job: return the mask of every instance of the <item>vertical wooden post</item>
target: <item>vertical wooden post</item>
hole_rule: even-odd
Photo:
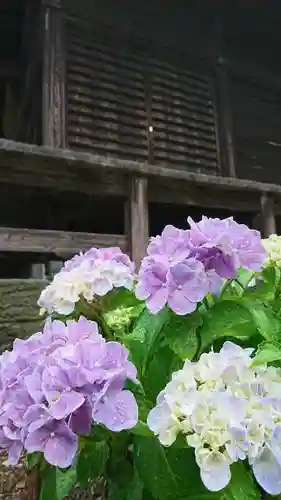
[[[127,214],[127,222],[124,223],[129,229],[129,241],[131,258],[135,263],[138,270],[142,259],[145,256],[149,237],[149,225],[148,202],[148,192],[147,179],[141,178],[132,178],[130,188],[130,197],[126,208]]]
[[[260,202],[261,204],[262,236],[266,238],[270,236],[271,234],[275,234],[276,232],[276,226],[274,210],[274,202],[272,198],[265,193],[263,194],[262,194]]]
[[[223,58],[219,56],[217,63],[217,95],[218,117],[219,136],[220,142],[222,173],[231,177],[236,177],[235,160],[235,156],[233,138],[232,108],[231,101],[229,81],[225,62]]]
[[[42,0],[43,4],[44,33],[43,36],[43,66],[42,99],[42,144],[56,148],[63,148],[67,147],[66,112],[66,58],[65,35],[64,17],[61,5],[61,0]]]

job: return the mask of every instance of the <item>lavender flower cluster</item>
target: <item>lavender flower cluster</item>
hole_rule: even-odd
[[[91,432],[92,422],[104,425],[110,430],[116,432],[134,427],[138,420],[138,408],[133,394],[124,388],[126,379],[136,380],[136,370],[133,364],[128,361],[128,351],[118,342],[106,342],[100,334],[96,323],[80,317],[79,321],[69,321],[65,324],[59,321],[47,322],[43,331],[35,334],[27,340],[15,340],[12,352],[5,352],[0,358],[0,446],[8,451],[10,464],[16,464],[23,449],[29,452],[42,452],[46,461],[52,465],[64,468],[71,465],[77,453],[80,435],[87,435]]]
[[[237,271],[241,267],[259,273],[266,258],[266,252],[261,240],[260,233],[234,221],[233,218],[221,219],[203,217],[200,222],[196,223],[189,217],[190,230],[181,230],[169,225],[163,230],[162,235],[152,239],[147,250],[148,255],[144,258],[139,273],[139,279],[136,288],[136,296],[142,300],[146,300],[147,307],[153,313],[157,313],[167,304],[177,315],[183,315],[193,312],[196,308],[198,303],[209,293],[215,294],[219,292],[223,279],[232,279],[236,277]]]
[[[93,248],[85,252],[75,256],[70,260],[66,262],[60,272],[56,274],[52,283],[43,290],[38,301],[38,305],[42,308],[42,312],[55,313],[63,315],[69,315],[74,311],[76,303],[83,297],[87,302],[92,302],[95,296],[101,297],[105,295],[115,287],[123,287],[128,289],[132,289],[134,281],[134,272],[135,268],[129,257],[122,252],[119,248]]]

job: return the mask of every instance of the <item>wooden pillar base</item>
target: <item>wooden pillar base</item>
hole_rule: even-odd
[[[135,263],[138,270],[142,259],[145,256],[147,248],[149,236],[149,222],[147,185],[148,185],[147,179],[141,178],[132,178],[130,185],[130,197],[126,207],[125,226],[129,234],[129,247],[131,258]]]
[[[269,194],[263,194],[260,201],[261,205],[261,229],[263,237],[267,238],[268,237],[272,234],[276,234],[276,226],[274,210],[274,202],[272,198],[267,195]]]

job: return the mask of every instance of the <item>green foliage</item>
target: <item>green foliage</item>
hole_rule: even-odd
[[[257,335],[258,332],[251,313],[243,304],[233,300],[224,300],[217,303],[211,308],[207,312],[203,319],[203,324],[200,331],[201,339],[201,350],[203,350],[210,345],[217,339],[222,337],[245,338],[245,339],[252,336]]]
[[[87,440],[78,457],[76,469],[77,471],[77,480],[81,486],[86,486],[95,479],[99,478],[104,472],[106,467],[110,452],[108,444],[104,441],[100,441],[96,442],[92,440]]]
[[[171,447],[164,448],[146,425],[147,414],[154,405],[157,396],[169,381],[174,371],[181,368],[185,359],[195,360],[203,351],[216,350],[227,338],[244,346],[258,347],[253,362],[254,366],[267,363],[281,364],[281,284],[280,269],[269,267],[256,274],[241,269],[235,281],[225,283],[221,297],[208,296],[194,313],[179,317],[167,308],[155,315],[150,313],[142,302],[137,301],[133,292],[118,290],[102,299],[99,312],[115,338],[121,340],[129,350],[130,358],[137,367],[140,383],[127,382],[127,388],[134,393],[139,407],[139,423],[129,432],[113,433],[99,426],[94,426],[91,436],[83,441],[76,464],[64,472],[49,466],[44,466],[42,488],[40,500],[63,500],[76,483],[85,488],[91,482],[105,476],[108,492],[108,500],[262,500],[260,490],[242,461],[231,465],[232,480],[222,492],[212,493],[205,488],[201,480],[193,449],[188,448],[186,439],[181,435]],[[28,461],[30,469],[39,464],[41,454],[32,454]]]
[[[151,314],[146,308],[140,315],[136,322],[132,332],[123,339],[123,341],[130,351],[132,360],[137,368],[141,378],[145,373],[145,371],[150,358],[152,357],[156,349],[156,346],[161,330],[169,315],[169,311],[165,309],[157,314]]]
[[[182,359],[192,359],[196,354],[198,347],[198,341],[197,332],[203,321],[202,317],[198,311],[186,316],[178,316],[174,313],[170,311],[169,317],[162,330],[162,335],[172,350]]]
[[[273,342],[265,342],[261,344],[260,345],[255,356],[253,360],[253,366],[256,366],[264,364],[271,363],[278,361],[280,362],[281,360],[281,343]]]
[[[251,475],[246,469],[242,462],[237,462],[239,463],[234,463],[231,467],[231,480],[229,484],[223,491],[220,495],[220,500],[260,500],[261,496],[260,492]]]

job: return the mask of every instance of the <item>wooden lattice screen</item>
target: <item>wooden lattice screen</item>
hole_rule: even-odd
[[[157,57],[142,47],[118,35],[113,35],[110,30],[101,29],[101,34],[91,26],[76,19],[67,21],[68,120],[68,147],[117,157],[189,169],[214,174],[218,173],[219,167],[215,113],[215,105],[212,76],[202,70],[198,71],[189,68],[187,63],[177,66],[162,57]]]
[[[237,176],[266,182],[281,183],[281,90],[277,91],[273,88],[267,88],[253,81],[247,80],[232,76],[231,81],[232,96],[233,102],[232,106],[233,112],[233,128],[235,151],[235,159]]]

